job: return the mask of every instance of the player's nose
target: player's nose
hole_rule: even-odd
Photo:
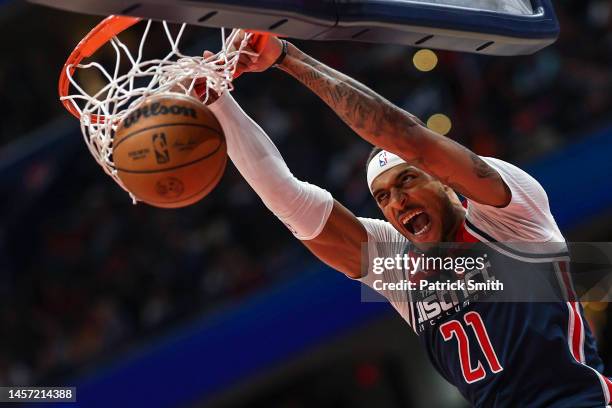
[[[397,209],[403,209],[406,204],[408,198],[407,195],[402,189],[393,187],[390,190],[390,200],[389,205]]]

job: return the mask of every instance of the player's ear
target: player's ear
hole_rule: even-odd
[[[456,192],[450,187],[447,185],[443,183],[441,183],[443,191],[444,191],[446,195],[450,197],[452,200],[452,198],[457,196]]]
[[[442,183],[444,191],[451,201],[451,202],[455,202],[461,204],[462,200],[463,200],[461,195],[460,195],[454,190],[450,187]]]

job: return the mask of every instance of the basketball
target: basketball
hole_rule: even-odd
[[[211,111],[199,101],[185,95],[175,94],[153,96],[145,100],[140,107],[132,112],[121,121],[114,135],[113,144],[113,159],[118,176],[124,185],[137,199],[153,206],[164,208],[176,208],[188,206],[200,200],[213,190],[223,175],[227,159],[225,140],[221,126]]]

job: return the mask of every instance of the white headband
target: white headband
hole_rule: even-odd
[[[367,182],[371,193],[373,193],[372,184],[375,178],[384,172],[400,164],[407,163],[398,156],[394,154],[384,150],[382,151],[376,154],[374,158],[369,162],[367,172]]]

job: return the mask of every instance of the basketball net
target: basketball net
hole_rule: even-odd
[[[133,19],[124,23],[129,27],[139,20],[126,17],[110,16],[91,32],[78,46],[71,58],[78,52],[77,63],[70,63],[70,58],[64,67],[60,82],[60,99],[69,111],[79,118],[82,132],[89,150],[96,161],[116,183],[129,193],[134,203],[138,202],[135,196],[128,191],[119,178],[112,159],[113,136],[121,121],[132,112],[147,98],[155,95],[176,93],[200,99],[204,104],[208,101],[212,92],[218,96],[233,89],[232,82],[239,56],[249,42],[254,34],[234,29],[227,37],[221,28],[222,48],[217,54],[207,57],[184,55],[179,49],[179,44],[187,24],[182,24],[177,34],[173,36],[166,21],[161,23],[169,44],[169,52],[163,58],[143,60],[143,50],[153,23],[148,19],[137,50],[134,54],[115,34],[109,41],[115,53],[115,65],[109,70],[98,62],[80,63],[87,51],[80,50],[91,35],[104,30],[103,23],[112,19]],[[107,83],[102,88],[91,94],[87,92],[80,86],[75,77],[76,70],[97,70]],[[127,71],[121,68],[125,60],[129,62]],[[95,44],[91,54],[104,44]]]

